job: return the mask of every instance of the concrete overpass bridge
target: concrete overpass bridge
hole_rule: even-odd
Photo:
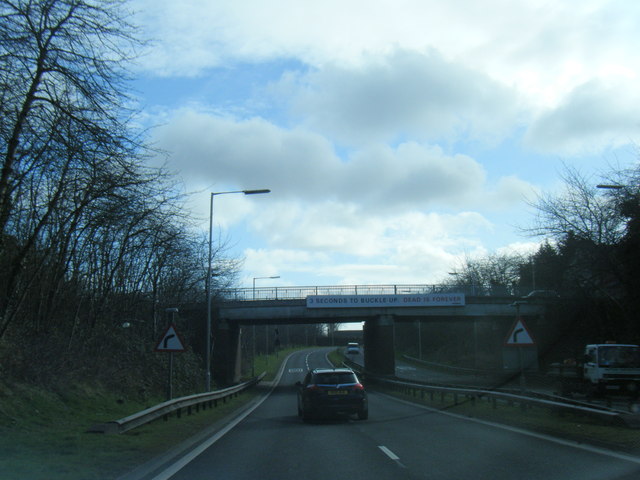
[[[476,322],[490,319],[503,324],[505,333],[518,317],[526,318],[529,324],[535,325],[537,320],[544,317],[547,303],[534,298],[526,299],[504,295],[485,295],[473,286],[411,285],[368,285],[364,286],[293,287],[246,288],[223,291],[215,310],[213,322],[218,337],[214,362],[214,374],[230,381],[239,374],[239,358],[240,330],[241,326],[262,325],[325,324],[352,322],[363,322],[365,361],[368,370],[377,374],[395,374],[394,326],[397,322],[438,321],[467,322],[475,326]],[[229,364],[229,359],[238,359]]]

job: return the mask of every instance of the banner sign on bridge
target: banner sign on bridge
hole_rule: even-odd
[[[439,293],[437,294],[393,294],[371,295],[311,295],[306,298],[306,302],[307,308],[346,308],[381,307],[424,307],[465,306],[465,295],[462,293]]]

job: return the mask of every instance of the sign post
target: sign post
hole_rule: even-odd
[[[520,372],[520,387],[522,391],[526,391],[526,381],[524,371],[523,347],[535,347],[536,344],[533,336],[526,325],[523,318],[517,317],[506,338],[504,344],[509,347],[517,347],[519,368]]]
[[[184,352],[185,350],[184,344],[174,325],[170,324],[167,328],[155,347],[154,351],[159,352],[164,352],[169,353],[169,365],[167,393],[168,400],[172,400],[173,387],[172,383],[173,371],[173,354],[176,352]]]

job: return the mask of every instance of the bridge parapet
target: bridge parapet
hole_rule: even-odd
[[[458,307],[411,307],[323,308],[309,309],[303,299],[297,300],[231,301],[222,303],[219,308],[219,317],[229,321],[247,324],[324,323],[338,323],[350,321],[362,321],[380,315],[394,315],[397,321],[409,321],[417,318],[438,317],[457,317],[462,318],[491,316],[513,318],[518,313],[526,316],[543,314],[546,306],[537,304],[521,305],[518,312],[514,307],[513,302],[505,302],[502,297],[498,303],[493,296],[493,302],[484,297],[467,297],[466,305]]]
[[[311,295],[380,295],[454,293],[463,293],[468,296],[478,297],[485,296],[509,296],[504,288],[496,289],[490,289],[477,285],[409,284],[387,284],[385,285],[348,285],[326,286],[292,286],[270,287],[225,289],[219,292],[224,300],[248,301],[259,300],[288,300],[303,299]]]

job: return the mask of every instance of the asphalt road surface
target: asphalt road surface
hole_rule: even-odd
[[[381,479],[497,479],[594,480],[598,479],[635,480],[640,479],[640,459],[603,451],[440,413],[399,401],[375,392],[369,392],[370,420],[362,421],[349,418],[303,423],[297,415],[295,382],[302,379],[309,368],[329,366],[326,356],[328,349],[294,353],[286,363],[281,380],[270,396],[248,416],[190,462],[158,475],[154,479],[193,480],[216,479],[278,480]]]

